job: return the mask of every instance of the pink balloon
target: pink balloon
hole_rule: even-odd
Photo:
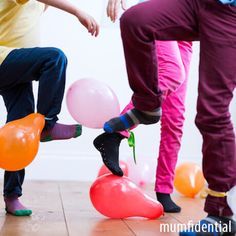
[[[146,218],[153,219],[158,218],[163,215],[163,207],[158,201],[154,200],[142,192],[140,188],[138,187],[126,177],[119,177],[111,174],[107,174],[100,177],[93,183],[90,189],[90,198],[93,205],[97,211],[106,216],[112,218],[144,217]]]
[[[128,177],[137,185],[142,188],[144,188],[153,181],[155,174],[155,167],[151,162],[147,160],[137,159],[137,163],[136,165],[131,157],[129,160],[128,158],[128,163],[129,173]]]
[[[72,117],[79,123],[87,127],[92,128],[102,128],[105,122],[114,117],[118,116],[120,113],[120,108],[119,103],[117,97],[113,91],[104,83],[100,81],[93,79],[80,79],[73,83],[69,88],[67,92],[66,100],[68,109]]]
[[[103,164],[99,170],[98,174],[98,178],[99,177],[106,174],[111,174],[111,171]],[[120,167],[122,170],[124,174],[124,176],[128,176],[128,166],[124,161],[120,161],[119,163]]]

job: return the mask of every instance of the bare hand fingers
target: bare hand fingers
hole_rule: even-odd
[[[110,19],[111,18],[112,10],[113,0],[109,0],[107,7],[107,15]]]
[[[110,4],[111,4],[109,0],[106,10],[107,14],[107,17],[110,17]]]
[[[92,34],[91,32],[92,36],[93,36],[97,37],[99,33],[99,26],[95,20],[94,19],[92,24],[93,26]]]
[[[109,0],[107,7],[107,16],[111,18],[110,19],[114,22],[116,19],[118,15],[120,1],[118,0]]]
[[[92,18],[91,18],[89,23],[88,24],[88,28],[87,26],[88,31],[91,35],[96,37],[99,33],[99,27],[96,21]]]
[[[113,20],[114,22],[117,18],[119,13],[120,2],[118,1],[115,2],[114,11],[114,16]]]
[[[121,4],[122,8],[124,11],[128,9],[127,8],[126,0],[121,0]]]
[[[99,24],[98,26],[97,22],[94,23],[96,23],[96,27],[95,36],[96,38],[99,34],[100,30]]]
[[[114,22],[115,11],[114,13],[115,10],[115,7],[116,1],[112,1],[111,4],[110,13],[110,17],[113,22]]]

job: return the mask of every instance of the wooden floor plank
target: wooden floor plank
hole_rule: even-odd
[[[172,232],[160,232],[161,227],[165,224],[172,225],[189,222],[189,220],[196,221],[204,217],[203,206],[204,200],[199,198],[193,199],[182,197],[178,194],[174,195],[174,201],[182,207],[182,212],[178,214],[167,214],[159,219],[155,220],[148,220],[141,218],[133,218],[122,220],[117,220],[109,219],[103,216],[95,210],[90,201],[89,195],[90,183],[78,182],[71,182],[29,181],[24,184],[24,196],[21,198],[24,204],[31,207],[33,211],[32,217],[16,217],[5,214],[3,201],[0,201],[0,236],[78,236],[160,236],[165,235],[174,236],[179,234]],[[155,194],[151,186],[144,190],[150,197],[155,198]],[[1,182],[0,187],[2,187]]]
[[[97,212],[92,205],[90,200],[89,195],[90,184],[86,183],[61,183],[60,188],[63,201],[65,214],[68,226],[69,234],[71,236],[76,236],[80,235],[87,236],[132,236],[135,234],[127,226],[122,220],[118,220],[108,219],[103,216]]]
[[[195,222],[195,223],[206,216],[206,214],[203,210],[204,206],[204,199],[198,197],[194,198],[189,198],[177,195],[173,198],[177,204],[181,206],[182,209],[180,214],[170,214],[172,217],[176,219],[180,222],[185,224],[191,221]]]
[[[158,219],[154,220],[149,220],[141,218],[134,218],[126,219],[124,220],[131,230],[138,236],[166,236],[167,234],[166,232],[161,232],[161,224],[176,224],[180,223],[180,222],[169,214],[165,214],[164,216]],[[156,199],[155,193],[153,189],[153,186],[149,185],[151,186],[145,186],[147,187],[141,190],[154,199]],[[178,235],[177,233],[168,232],[169,236],[173,236]]]
[[[2,236],[50,236],[54,234],[58,236],[68,236],[61,202],[58,187],[58,183],[44,182],[26,182],[24,185],[24,196],[21,198],[25,205],[30,207],[33,211],[32,216],[28,217],[16,217],[3,213],[0,216],[1,225],[0,234]]]
[[[181,224],[186,224],[190,221],[196,222],[206,215],[203,211],[203,200],[198,197],[194,199],[183,197],[176,193],[175,192],[173,199],[182,209],[181,213],[175,214],[177,213],[167,213],[159,219],[155,220],[133,219],[129,219],[125,220],[125,221],[132,231],[138,236],[163,236],[167,234],[171,236],[178,235],[178,233],[174,231],[181,228]],[[151,197],[155,199],[155,193],[152,186],[149,186],[145,189],[142,190]],[[163,232],[165,227],[168,228],[169,232]],[[168,226],[164,226],[165,223]]]
[[[166,232],[161,232],[161,224],[178,224],[179,222],[173,218],[167,215],[166,215],[161,218],[156,220],[155,220],[137,219],[139,218],[133,219],[128,219],[124,220],[132,231],[138,236],[158,236],[167,235]],[[178,234],[174,233],[168,232],[168,235],[173,236]]]

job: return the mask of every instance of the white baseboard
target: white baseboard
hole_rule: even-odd
[[[99,156],[91,155],[86,155],[57,155],[56,156],[52,155],[45,155],[37,158],[27,169],[27,174],[25,178],[35,180],[68,180],[91,181],[95,179],[97,175],[99,169],[102,164],[102,162]]]
[[[39,153],[35,159],[26,169],[26,180],[62,180],[71,181],[75,180],[80,181],[92,181],[96,179],[99,169],[103,165],[99,154],[78,153],[75,155],[72,153],[68,154],[62,153],[55,154],[47,153]],[[188,158],[184,158],[180,157],[179,163],[193,161],[200,165],[200,159],[192,156],[191,160]],[[149,162],[155,169],[156,163],[156,158],[149,158]],[[122,159],[126,161],[131,156],[122,154]],[[3,170],[0,171],[3,173]],[[3,174],[0,176],[3,177]]]

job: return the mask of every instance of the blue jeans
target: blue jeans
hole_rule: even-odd
[[[65,88],[65,77],[67,62],[66,57],[62,51],[56,48],[53,48],[37,48],[15,49],[10,53],[0,66],[0,94],[2,95],[7,111],[7,122],[21,118],[35,111],[34,97],[32,87],[32,81],[39,81],[37,105],[37,112],[42,114],[50,120],[46,120],[45,129],[51,128],[58,119],[57,116],[60,112]],[[22,196],[22,183],[23,185],[25,170],[21,170],[14,172],[5,171],[4,180],[4,196]]]

